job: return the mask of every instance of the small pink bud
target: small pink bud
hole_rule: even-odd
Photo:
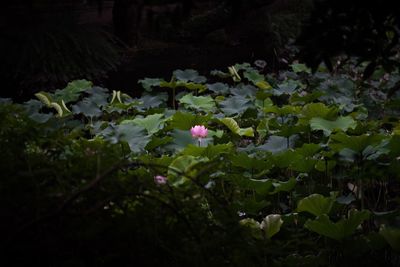
[[[201,125],[197,125],[193,127],[192,127],[190,131],[192,136],[192,137],[197,138],[203,138],[207,137],[208,133],[208,129],[205,126]]]
[[[154,177],[154,182],[159,185],[166,184],[167,182],[167,177],[159,175],[155,176]]]

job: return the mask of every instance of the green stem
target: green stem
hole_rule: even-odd
[[[357,166],[357,177],[359,181],[359,186],[358,188],[359,194],[361,205],[361,210],[363,210],[365,206],[365,203],[363,189],[363,183],[361,175],[361,160],[359,160]],[[361,157],[363,156],[361,155],[360,155]]]
[[[176,100],[176,88],[174,87],[171,89],[173,90],[172,101],[173,109],[176,110],[176,102],[175,104]]]

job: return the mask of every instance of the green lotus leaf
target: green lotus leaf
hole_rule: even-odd
[[[206,147],[200,147],[195,145],[191,145],[189,144],[182,152],[183,155],[188,155],[205,157],[211,160],[223,154],[228,154],[232,152],[234,147],[232,143],[228,143],[226,144],[209,145]]]
[[[150,142],[146,145],[145,149],[148,151],[156,150],[157,149],[164,146],[165,145],[167,145],[174,141],[174,139],[170,136],[164,136],[160,137],[153,135],[152,134]]]
[[[207,81],[206,77],[202,76],[201,77],[197,71],[192,69],[180,70],[178,69],[173,72],[174,77],[178,80],[185,82],[187,82],[191,81],[195,83],[203,83]]]
[[[297,92],[291,95],[289,102],[292,104],[305,104],[310,103],[316,100],[323,95],[323,93],[318,91],[313,91],[315,92],[305,94],[303,93],[297,93]],[[314,116],[311,117],[317,117],[318,115]]]
[[[195,168],[197,164],[208,161],[207,159],[190,155],[184,155],[178,157],[172,161],[168,168],[168,179],[171,183],[172,186],[177,187],[188,183],[191,179],[195,177],[199,170]]]
[[[92,117],[90,118],[98,117],[102,115],[102,111],[97,104],[93,102],[88,98],[83,99],[83,100],[72,106],[72,113],[77,114],[82,114],[86,116],[87,117]]]
[[[163,79],[155,78],[145,78],[138,81],[138,83],[142,85],[142,86],[146,91],[151,92],[153,87],[161,86],[160,85],[160,83],[164,81],[165,82]]]
[[[230,93],[234,95],[235,96],[240,96],[246,98],[252,99],[257,95],[258,89],[252,85],[248,84],[244,84],[242,83],[238,85],[237,86],[230,89]]]
[[[212,112],[216,108],[214,99],[210,96],[194,96],[190,93],[191,94],[186,94],[186,95],[179,99],[179,102],[185,106],[187,108],[191,108],[199,111]]]
[[[258,200],[250,198],[242,200],[238,204],[238,210],[247,214],[253,215],[257,215],[260,211],[269,205],[271,203],[265,200]]]
[[[224,118],[219,120],[226,126],[234,133],[240,136],[254,137],[254,132],[253,128],[250,127],[246,128],[240,128],[237,122],[232,118]]]
[[[129,124],[121,124],[123,125],[118,125],[116,129],[116,133],[118,137],[121,141],[123,141],[127,142],[132,152],[142,152],[150,141],[150,137],[146,134],[146,132],[144,128],[140,126]]]
[[[256,130],[258,134],[261,139],[265,138],[267,134],[269,131],[269,123],[268,125],[269,120],[267,119],[262,119],[264,120],[260,120],[260,121],[256,129]]]
[[[132,152],[138,153],[143,152],[146,146],[150,142],[150,138],[143,127],[129,123],[118,125],[114,126],[110,125],[106,128],[102,130],[98,130],[96,135],[101,136],[106,140],[114,144],[121,141],[126,142],[129,146]]]
[[[53,114],[39,113],[40,109],[43,107],[43,103],[40,101],[33,99],[24,103],[24,107],[30,119],[39,123],[44,123],[48,121],[49,119],[53,117]]]
[[[157,95],[152,95],[146,94],[142,96],[139,100],[142,104],[140,106],[144,108],[142,109],[147,109],[154,108],[158,107],[163,104],[168,100],[168,94],[166,93],[157,93]]]
[[[290,65],[295,73],[305,72],[306,73],[311,74],[311,69],[309,68],[304,64],[295,63],[297,64],[292,64]]]
[[[272,86],[266,81],[260,81],[255,84],[258,88],[259,88],[263,90],[267,90],[272,89]]]
[[[264,197],[272,192],[275,188],[273,184],[274,184],[274,180],[270,179],[249,179],[244,187],[245,188],[251,189],[255,191],[258,195],[260,195]]]
[[[242,227],[247,228],[249,231],[251,236],[257,239],[263,239],[262,234],[260,226],[260,223],[255,220],[251,218],[247,218],[240,220],[239,223]]]
[[[378,134],[365,134],[357,136],[350,136],[343,133],[338,133],[331,136],[332,144],[329,146],[335,151],[341,151],[344,149],[349,149],[356,153],[363,153],[370,146],[374,147],[380,144],[385,138],[385,136]]]
[[[294,80],[289,80],[285,82],[278,85],[278,88],[273,90],[273,92],[274,94],[279,96],[283,94],[290,95],[291,95],[298,89],[300,85],[299,82],[298,82]]]
[[[229,85],[224,83],[215,83],[213,84],[208,84],[206,85],[209,90],[215,92],[213,93],[224,95],[228,93],[229,93]]]
[[[351,128],[352,129],[354,129],[357,125],[356,121],[351,117],[350,116],[346,116],[344,117],[339,117],[334,121],[326,120],[324,119],[319,117],[313,118],[310,120],[310,126],[312,130],[322,130],[324,133],[324,135],[329,136],[332,132],[340,130],[342,131],[346,131]]]
[[[303,173],[307,173],[311,171],[314,167],[317,161],[317,160],[311,157],[302,155],[299,151],[287,150],[286,151],[273,155],[273,159],[276,166],[280,168],[286,168],[299,172]]]
[[[305,157],[311,157],[313,156],[321,150],[323,148],[318,144],[309,143],[311,144],[304,143],[302,147],[296,149],[296,152]]]
[[[315,216],[320,216],[324,214],[329,214],[332,208],[335,201],[336,200],[331,197],[325,197],[319,194],[313,194],[300,200],[297,207],[297,211],[300,212],[306,211],[314,215]]]
[[[220,102],[221,109],[225,115],[230,116],[236,114],[241,114],[246,111],[249,107],[252,107],[251,101],[245,97],[236,95],[225,99],[225,100]]]
[[[260,225],[260,227],[264,233],[266,237],[266,238],[270,239],[271,237],[275,235],[279,232],[282,225],[283,224],[283,220],[281,219],[281,215],[277,214],[270,214],[263,219]]]
[[[263,106],[263,111],[266,113],[273,113],[281,115],[296,115],[300,113],[302,107],[290,105],[285,105],[281,107],[274,105]]]
[[[247,79],[255,84],[257,82],[265,80],[265,79],[264,75],[260,74],[258,71],[254,70],[245,71],[243,75]]]
[[[248,170],[258,170],[256,171],[268,170],[273,167],[273,164],[271,160],[267,159],[260,159],[253,157],[250,156],[246,153],[241,152],[243,153],[234,154],[230,155],[230,159],[233,166],[239,167]]]
[[[272,100],[268,97],[260,99],[257,98],[255,102],[256,107],[261,108],[259,109],[264,109],[264,108],[273,106],[274,105]]]
[[[184,87],[190,90],[197,91],[198,93],[202,93],[206,91],[207,90],[207,86],[203,84],[188,82],[177,82],[177,86],[180,87]]]
[[[207,115],[202,115],[194,114],[189,112],[185,112],[177,111],[169,120],[169,124],[173,129],[186,130],[190,130],[192,126],[199,125],[207,125],[208,121],[210,120],[212,116],[211,114]]]
[[[125,120],[120,123],[122,124],[133,123],[133,124],[141,126],[147,130],[148,134],[152,135],[153,134],[157,132],[161,129],[163,128],[163,126],[165,119],[163,119],[164,115],[162,114],[153,114],[147,116],[143,118],[138,117],[132,120]]]
[[[322,160],[318,160],[314,166],[316,170],[322,172],[326,172],[332,170],[336,165],[336,161],[334,160],[326,160],[328,161]]]
[[[342,219],[337,222],[332,222],[326,214],[319,215],[315,220],[307,220],[304,227],[311,231],[315,232],[319,234],[339,241],[347,237],[351,236],[362,222],[370,217],[370,212],[367,210],[359,211],[355,210],[351,210],[347,219]]]
[[[336,118],[338,110],[334,107],[329,107],[327,106],[323,103],[311,103],[304,106],[301,112],[302,118],[303,116],[303,121],[307,122],[311,119],[317,117],[329,120],[332,120]]]
[[[271,192],[271,194],[275,194],[281,192],[288,192],[292,191],[294,187],[295,187],[297,182],[295,178],[291,177],[288,181],[281,181],[273,182],[273,186],[276,188]]]
[[[195,145],[197,141],[197,139],[193,138],[191,135],[190,131],[186,130],[184,130],[174,129],[171,133],[172,141],[173,142],[166,147],[177,152],[182,150],[188,146],[189,145]]]
[[[319,235],[326,236],[328,237],[336,240],[340,240],[344,238],[343,229],[343,225],[336,224],[332,222],[326,214],[323,214],[314,220],[307,220],[304,226],[306,228],[311,231],[318,233]]]
[[[274,154],[284,151],[290,148],[294,147],[294,143],[297,137],[294,135],[290,137],[274,136],[270,136],[264,145],[258,146],[257,149],[268,151]]]
[[[84,92],[91,88],[92,88],[93,84],[92,82],[85,80],[74,80],[76,81],[69,82],[67,86],[63,89],[59,89],[55,91],[54,96],[53,96],[55,101],[59,101],[64,100],[65,104],[66,103],[78,100],[82,92]]]
[[[87,100],[96,104],[97,106],[102,107],[108,105],[108,99],[110,95],[109,90],[101,87],[95,86],[91,88],[90,88],[86,91],[89,95],[87,98]],[[119,90],[117,93],[117,97],[121,100],[121,94]]]

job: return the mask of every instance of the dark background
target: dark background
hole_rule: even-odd
[[[259,59],[267,61],[266,72],[271,72],[287,67],[287,63],[294,59],[304,61],[314,69],[322,62],[332,69],[333,57],[339,55],[354,55],[370,62],[367,73],[372,71],[377,65],[383,65],[390,71],[399,65],[388,58],[394,53],[399,37],[399,13],[394,1],[270,0],[236,0],[232,1],[182,0],[178,1],[168,0],[117,0],[113,1],[99,0],[17,0],[2,4],[0,24],[0,76],[3,85],[0,96],[23,100],[30,99],[36,91],[63,88],[69,80],[84,78],[111,89],[122,90],[136,96],[141,89],[136,81],[145,77],[162,77],[168,79],[174,69],[194,68],[204,73],[216,68],[225,68],[232,64],[246,62],[252,63]],[[288,45],[293,43],[301,50],[292,50]]]

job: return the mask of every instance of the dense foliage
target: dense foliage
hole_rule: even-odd
[[[400,153],[399,94],[387,95],[400,78],[398,71],[389,74],[378,68],[368,81],[360,79],[364,66],[346,65],[342,72],[330,74],[322,67],[314,74],[302,64],[291,64],[291,70],[275,75],[264,75],[248,63],[228,67],[228,72],[212,71],[209,79],[192,70],[175,70],[170,81],[153,78],[140,80],[145,92],[140,98],[94,86],[86,80],[72,81],[66,88],[50,93],[36,93],[37,99],[19,105],[3,98],[0,103],[1,197],[2,223],[2,249],[11,263],[47,266],[325,266],[370,265],[399,266],[400,236],[399,193]]]

